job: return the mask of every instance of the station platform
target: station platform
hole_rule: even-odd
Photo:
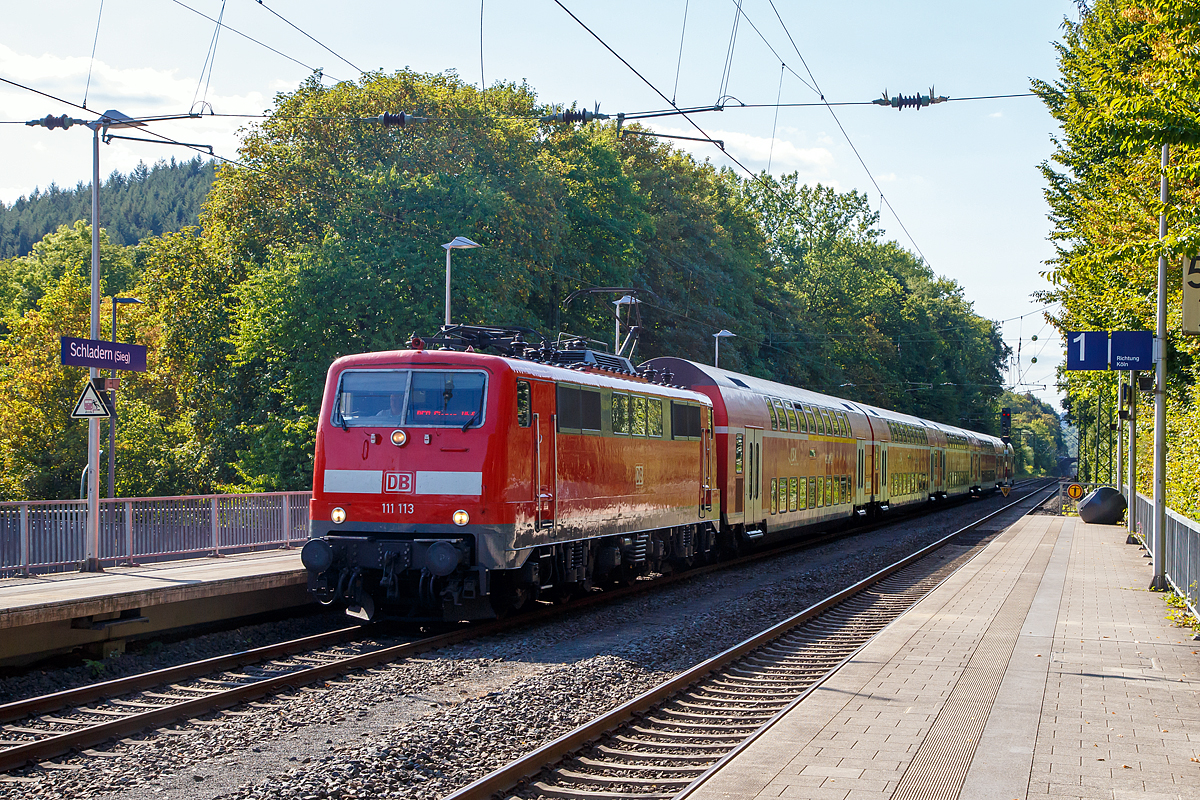
[[[82,648],[99,658],[123,649],[126,638],[304,605],[312,601],[306,589],[307,576],[297,549],[254,552],[218,558],[200,558],[128,567],[109,567],[98,573],[72,572],[0,580],[0,665],[24,664],[50,655]]]
[[[1027,516],[998,536],[980,554],[879,635],[855,657],[686,796],[691,800],[919,798],[994,800],[1021,798],[1200,798],[1200,642],[1193,641],[1191,629],[1172,626],[1163,594],[1146,591],[1153,574],[1143,550],[1127,543],[1123,527],[1087,525],[1074,518]]]

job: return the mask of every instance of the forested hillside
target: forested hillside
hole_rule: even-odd
[[[115,171],[101,185],[101,226],[114,244],[133,245],[145,238],[197,224],[202,204],[212,186],[215,176],[214,162],[198,158],[188,161],[160,161],[148,169],[143,162],[127,176]],[[38,190],[8,206],[0,201],[0,259],[26,255],[31,252],[34,244],[63,225],[72,225],[76,220],[91,220],[91,186],[81,183],[73,189],[61,189],[52,183],[45,191]]]
[[[722,366],[994,432],[1005,348],[994,325],[975,314],[959,287],[883,236],[864,196],[762,175],[752,181],[644,136],[618,137],[612,125],[545,125],[536,120],[548,111],[525,85],[494,86],[484,94],[453,76],[404,72],[325,87],[315,79],[278,98],[271,115],[244,138],[238,165],[220,167],[200,225],[130,245],[104,240],[105,295],[118,290],[145,302],[121,309],[121,335],[149,346],[149,371],[127,376],[120,399],[118,494],[126,495],[307,488],[311,480],[313,441],[325,373],[331,361],[346,353],[402,347],[412,332],[435,333],[442,319],[444,243],[461,234],[484,245],[454,258],[453,317],[463,323],[526,325],[552,335],[562,330],[607,341],[612,331],[608,298],[561,304],[570,291],[591,286],[636,286],[647,291],[638,359],[669,353],[710,362],[713,332],[726,327],[738,336],[722,345]],[[0,345],[0,486],[2,497],[61,497],[75,494],[86,429],[66,416],[85,373],[57,365],[57,336],[86,333],[89,229],[81,225],[52,232],[27,256],[0,263],[0,294],[7,333]],[[362,119],[399,110],[433,119],[427,123],[385,128]],[[101,336],[109,337],[107,305]]]
[[[1063,313],[1053,320],[1059,330],[1155,330],[1157,257],[1163,252],[1168,258],[1167,386],[1167,504],[1195,518],[1200,512],[1200,398],[1196,394],[1200,340],[1181,334],[1181,253],[1200,253],[1200,206],[1196,182],[1200,169],[1200,65],[1200,5],[1182,0],[1098,0],[1087,4],[1079,22],[1064,22],[1065,37],[1059,48],[1060,78],[1053,83],[1037,81],[1033,86],[1063,128],[1052,162],[1043,165],[1058,250],[1048,277],[1053,285],[1042,297],[1062,304]],[[1082,426],[1080,477],[1107,479],[1107,443],[1115,393],[1115,372],[1069,372],[1064,375],[1075,425]],[[1151,492],[1152,392],[1139,396],[1139,489]],[[1170,145],[1168,237],[1160,243],[1158,229],[1162,145]],[[1101,443],[1099,464],[1095,458],[1097,436]]]

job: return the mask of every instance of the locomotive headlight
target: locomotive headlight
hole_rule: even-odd
[[[407,441],[407,435],[405,431],[401,429],[396,429],[391,434],[391,440],[394,445],[401,447],[405,445]]]
[[[454,512],[452,519],[455,525],[460,526],[464,526],[468,524],[469,520],[469,514],[464,510],[461,509]]]
[[[336,524],[340,524],[344,522],[347,516],[344,508],[336,507],[331,511],[331,520]]]

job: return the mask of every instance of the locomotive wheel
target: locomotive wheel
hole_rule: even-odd
[[[520,610],[537,598],[537,586],[526,583],[518,583],[506,575],[493,573],[493,585],[491,595],[491,604],[499,617],[505,617]]]

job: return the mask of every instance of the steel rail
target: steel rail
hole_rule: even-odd
[[[595,739],[661,704],[669,698],[689,688],[733,662],[833,607],[952,542],[956,537],[1025,502],[1046,487],[1037,485],[1026,495],[1007,504],[815,604],[778,624],[735,645],[595,719],[567,733],[509,764],[446,796],[443,800],[483,800],[512,790],[533,778],[546,767],[562,760]],[[816,681],[818,685],[841,666],[844,661]],[[709,771],[694,781],[697,786]],[[765,725],[771,725],[778,715]]]
[[[802,540],[707,565],[587,596],[559,606],[548,606],[510,617],[376,650],[271,677],[253,678],[248,683],[199,698],[181,698],[178,702],[67,732],[39,731],[48,737],[0,749],[0,772],[11,770],[33,761],[44,760],[119,737],[248,702],[289,687],[297,687],[355,670],[455,644],[472,638],[498,634],[522,626],[543,622],[596,605],[642,594],[682,580],[825,544],[844,537],[874,530],[916,515],[912,512],[867,525],[806,537]],[[28,718],[241,667],[352,640],[370,630],[357,626],[243,651],[0,705],[0,724]],[[1015,502],[957,532],[953,536],[1012,506]],[[928,512],[934,509],[922,506],[919,511]]]

